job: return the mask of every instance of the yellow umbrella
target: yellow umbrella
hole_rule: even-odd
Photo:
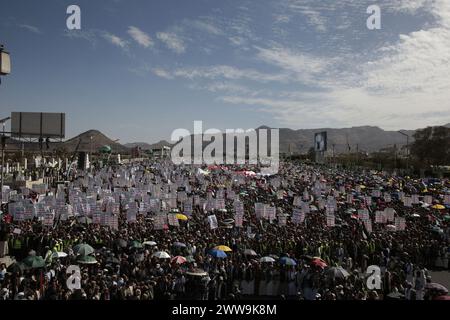
[[[188,220],[188,217],[186,215],[182,214],[176,214],[176,218],[179,220],[186,221]]]
[[[223,245],[218,245],[220,246],[216,246],[214,249],[220,250],[226,252],[232,252],[232,249],[227,246]]]
[[[446,207],[440,204],[437,204],[432,206],[433,209],[444,210],[445,208]]]

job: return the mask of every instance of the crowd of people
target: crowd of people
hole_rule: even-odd
[[[167,161],[147,161],[92,170],[74,172],[65,184],[18,190],[5,190],[0,233],[2,261],[0,268],[0,299],[29,300],[152,300],[169,299],[230,300],[268,298],[276,299],[321,300],[445,299],[448,292],[445,287],[433,281],[431,270],[449,270],[450,216],[450,181],[446,179],[422,179],[366,170],[345,170],[290,161],[281,163],[278,174],[262,175],[257,165],[201,166],[174,165]],[[404,219],[404,226],[375,217],[390,207],[396,217]],[[255,203],[275,208],[275,216],[256,211]],[[32,216],[24,216],[19,206],[33,206]],[[54,216],[49,225],[46,216],[49,212]],[[239,205],[242,209],[243,217],[236,215]],[[172,215],[177,221],[161,219]],[[294,213],[303,215],[301,219],[294,218]],[[360,212],[367,213],[364,221]],[[107,215],[113,219],[100,219]]]

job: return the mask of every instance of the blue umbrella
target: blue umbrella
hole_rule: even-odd
[[[285,265],[292,266],[296,266],[297,264],[295,260],[291,258],[287,257],[282,257],[280,260],[280,264]]]
[[[187,247],[186,246],[186,244],[179,242],[175,242],[174,241],[173,246],[183,248]]]
[[[213,249],[209,251],[209,254],[214,257],[217,258],[226,258],[227,256],[227,255],[224,251],[216,249]]]

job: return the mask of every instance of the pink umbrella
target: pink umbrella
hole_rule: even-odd
[[[326,266],[327,268],[327,265],[325,261],[319,258],[315,258],[311,261],[311,265],[322,268],[323,270]]]
[[[187,261],[185,257],[181,256],[175,256],[175,257],[171,259],[171,263],[174,264],[179,264],[179,265],[183,264]]]

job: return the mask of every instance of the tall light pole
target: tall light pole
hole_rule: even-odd
[[[401,131],[399,131],[397,132],[406,137],[407,142],[406,149],[407,147],[407,152],[406,165],[408,171],[409,168],[409,159],[410,155],[409,146],[409,140],[410,136],[407,134]]]

